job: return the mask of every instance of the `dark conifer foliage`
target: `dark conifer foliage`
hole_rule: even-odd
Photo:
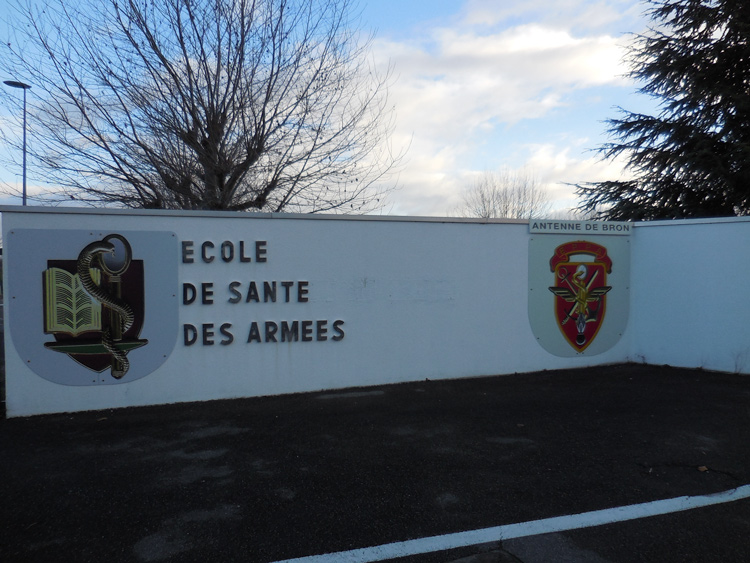
[[[618,220],[639,220],[740,215],[750,214],[750,3],[746,0],[648,0],[648,14],[654,25],[646,34],[637,36],[629,52],[630,75],[644,85],[640,91],[657,99],[659,112],[654,116],[620,110],[623,117],[609,121],[609,132],[613,140],[599,149],[604,158],[625,157],[633,180],[579,184],[577,190],[582,199],[580,210],[596,217]]]

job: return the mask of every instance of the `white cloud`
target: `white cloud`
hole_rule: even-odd
[[[417,126],[428,134],[445,133],[446,128],[453,132],[457,123],[468,130],[493,120],[505,123],[542,117],[552,109],[559,106],[564,95],[581,88],[622,82],[621,49],[613,38],[603,37],[576,39],[563,32],[528,26],[524,29],[511,29],[512,38],[502,34],[483,36],[467,33],[441,32],[436,53],[431,54],[425,49],[378,41],[374,47],[381,53],[389,53],[396,73],[391,95],[399,114],[399,129]],[[545,44],[534,40],[534,36],[556,36]]]
[[[547,24],[552,23],[571,29],[619,34],[626,31],[633,31],[634,27],[641,19],[642,5],[632,0],[527,0],[523,1],[493,0],[466,0],[462,10],[462,21],[467,25],[490,27],[498,25],[505,25],[509,21],[533,21]]]
[[[399,42],[384,38],[373,43],[377,60],[391,60],[395,71],[390,96],[397,110],[396,138],[411,138],[408,161],[400,177],[402,189],[394,195],[394,213],[443,215],[457,203],[457,195],[467,175],[477,171],[473,158],[480,150],[491,154],[493,145],[498,145],[496,162],[489,160],[481,166],[495,168],[509,163],[499,161],[508,154],[507,129],[539,129],[539,147],[514,147],[514,153],[526,156],[526,160],[512,163],[513,168],[531,167],[567,198],[558,187],[567,181],[589,181],[598,179],[601,173],[621,172],[604,165],[596,165],[597,159],[590,154],[582,156],[583,149],[551,143],[545,137],[545,124],[567,112],[582,111],[588,99],[596,97],[596,87],[631,87],[622,76],[627,72],[621,61],[624,53],[622,38],[605,32],[575,32],[582,18],[609,25],[616,20],[614,8],[623,3],[617,0],[595,4],[569,0],[565,5],[566,12],[555,1],[556,13],[565,13],[568,17],[546,17],[532,23],[523,20],[522,15],[539,11],[553,3],[542,0],[532,4],[517,2],[495,2],[475,0],[467,3],[457,25],[427,30],[426,35]],[[599,122],[583,124],[588,128],[604,126]]]

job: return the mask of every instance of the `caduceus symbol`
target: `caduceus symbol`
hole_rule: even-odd
[[[590,305],[601,300],[606,293],[611,290],[611,286],[603,286],[592,289],[592,285],[597,277],[599,271],[595,271],[587,282],[588,268],[583,264],[579,264],[572,276],[562,267],[558,273],[558,277],[568,284],[568,288],[559,286],[549,287],[550,291],[567,302],[573,304],[560,324],[564,324],[574,318],[578,332],[576,339],[577,346],[583,346],[586,341],[584,333],[587,323],[596,321],[596,312],[591,310]]]
[[[108,320],[106,315],[102,315],[102,346],[112,355],[111,376],[117,379],[122,378],[129,369],[129,363],[126,352],[117,347],[117,343],[122,341],[124,333],[134,324],[134,314],[130,305],[122,300],[121,280],[131,261],[132,252],[129,244],[125,238],[119,235],[109,235],[100,241],[96,241],[86,246],[79,254],[76,269],[82,285],[90,296],[105,305],[109,311]],[[90,268],[95,265],[99,266],[103,272],[107,274],[108,284],[97,285],[91,277]]]

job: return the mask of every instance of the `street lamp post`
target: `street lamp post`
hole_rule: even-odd
[[[30,85],[17,81],[12,81],[4,81],[4,84],[10,87],[23,89],[23,165],[23,206],[26,206],[27,200],[26,177],[26,102],[26,90],[31,89]]]

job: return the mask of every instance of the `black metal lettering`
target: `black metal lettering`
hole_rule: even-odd
[[[206,323],[202,325],[202,344],[205,346],[209,346],[214,344],[214,339],[213,341],[214,333],[213,329],[214,327],[213,323]]]
[[[193,345],[197,340],[198,336],[198,332],[196,327],[191,324],[184,324],[183,327],[184,345],[189,346]]]
[[[193,241],[182,241],[182,263],[194,263],[193,252],[194,254],[193,245]]]
[[[299,325],[298,321],[292,321],[291,324],[286,322],[287,321],[282,321],[281,330],[281,341],[284,342],[299,341]]]
[[[264,282],[264,302],[268,302],[269,300],[272,302],[276,302],[276,294],[277,286],[275,281],[271,282]]]
[[[327,326],[328,320],[318,320],[316,323],[316,341],[327,341]]]
[[[250,328],[249,334],[248,336],[247,343],[256,342],[262,342],[258,324],[257,322],[252,322]]]
[[[270,321],[265,321],[265,342],[277,342],[276,334],[278,330],[278,326],[277,323]]]
[[[221,253],[221,257],[224,262],[231,262],[234,257],[234,244],[230,241],[224,241],[221,245],[220,251]]]
[[[336,320],[333,324],[333,329],[337,334],[331,338],[334,341],[342,341],[345,336],[345,331],[341,328],[344,324],[344,320]]]
[[[285,302],[290,302],[290,290],[292,286],[293,288],[294,282],[292,281],[283,281],[282,280],[281,285],[285,290]]]
[[[244,241],[240,241],[239,246],[239,256],[240,262],[245,263],[251,262],[251,257],[245,255],[245,243]]]
[[[201,288],[202,304],[213,304],[213,282],[206,282],[201,284]]]
[[[233,335],[230,331],[232,324],[230,323],[223,323],[220,327],[220,332],[224,338],[220,342],[221,345],[228,345],[232,343],[234,339]]]
[[[313,328],[313,321],[302,321],[301,326],[302,324],[302,338],[301,338],[303,342],[309,342],[313,340],[312,336]]]
[[[249,284],[246,300],[246,304],[252,301],[256,302],[256,303],[260,301],[257,286],[255,282],[251,281]]]
[[[214,259],[213,255],[209,256],[207,253],[207,248],[214,248],[214,243],[210,241],[205,241],[201,247],[201,252],[202,260],[206,263],[211,263]]]
[[[255,251],[256,262],[267,262],[267,250],[266,246],[268,241],[256,241],[255,246],[256,253]]]
[[[192,304],[195,300],[197,295],[196,287],[190,283],[183,283],[183,304],[186,305]]]
[[[310,283],[306,281],[298,281],[298,297],[297,302],[308,302],[308,291],[307,287]]]
[[[229,303],[235,304],[240,302],[242,296],[240,292],[237,288],[241,286],[241,282],[237,281],[230,282],[230,283],[228,288],[231,294],[231,296],[228,300]]]

